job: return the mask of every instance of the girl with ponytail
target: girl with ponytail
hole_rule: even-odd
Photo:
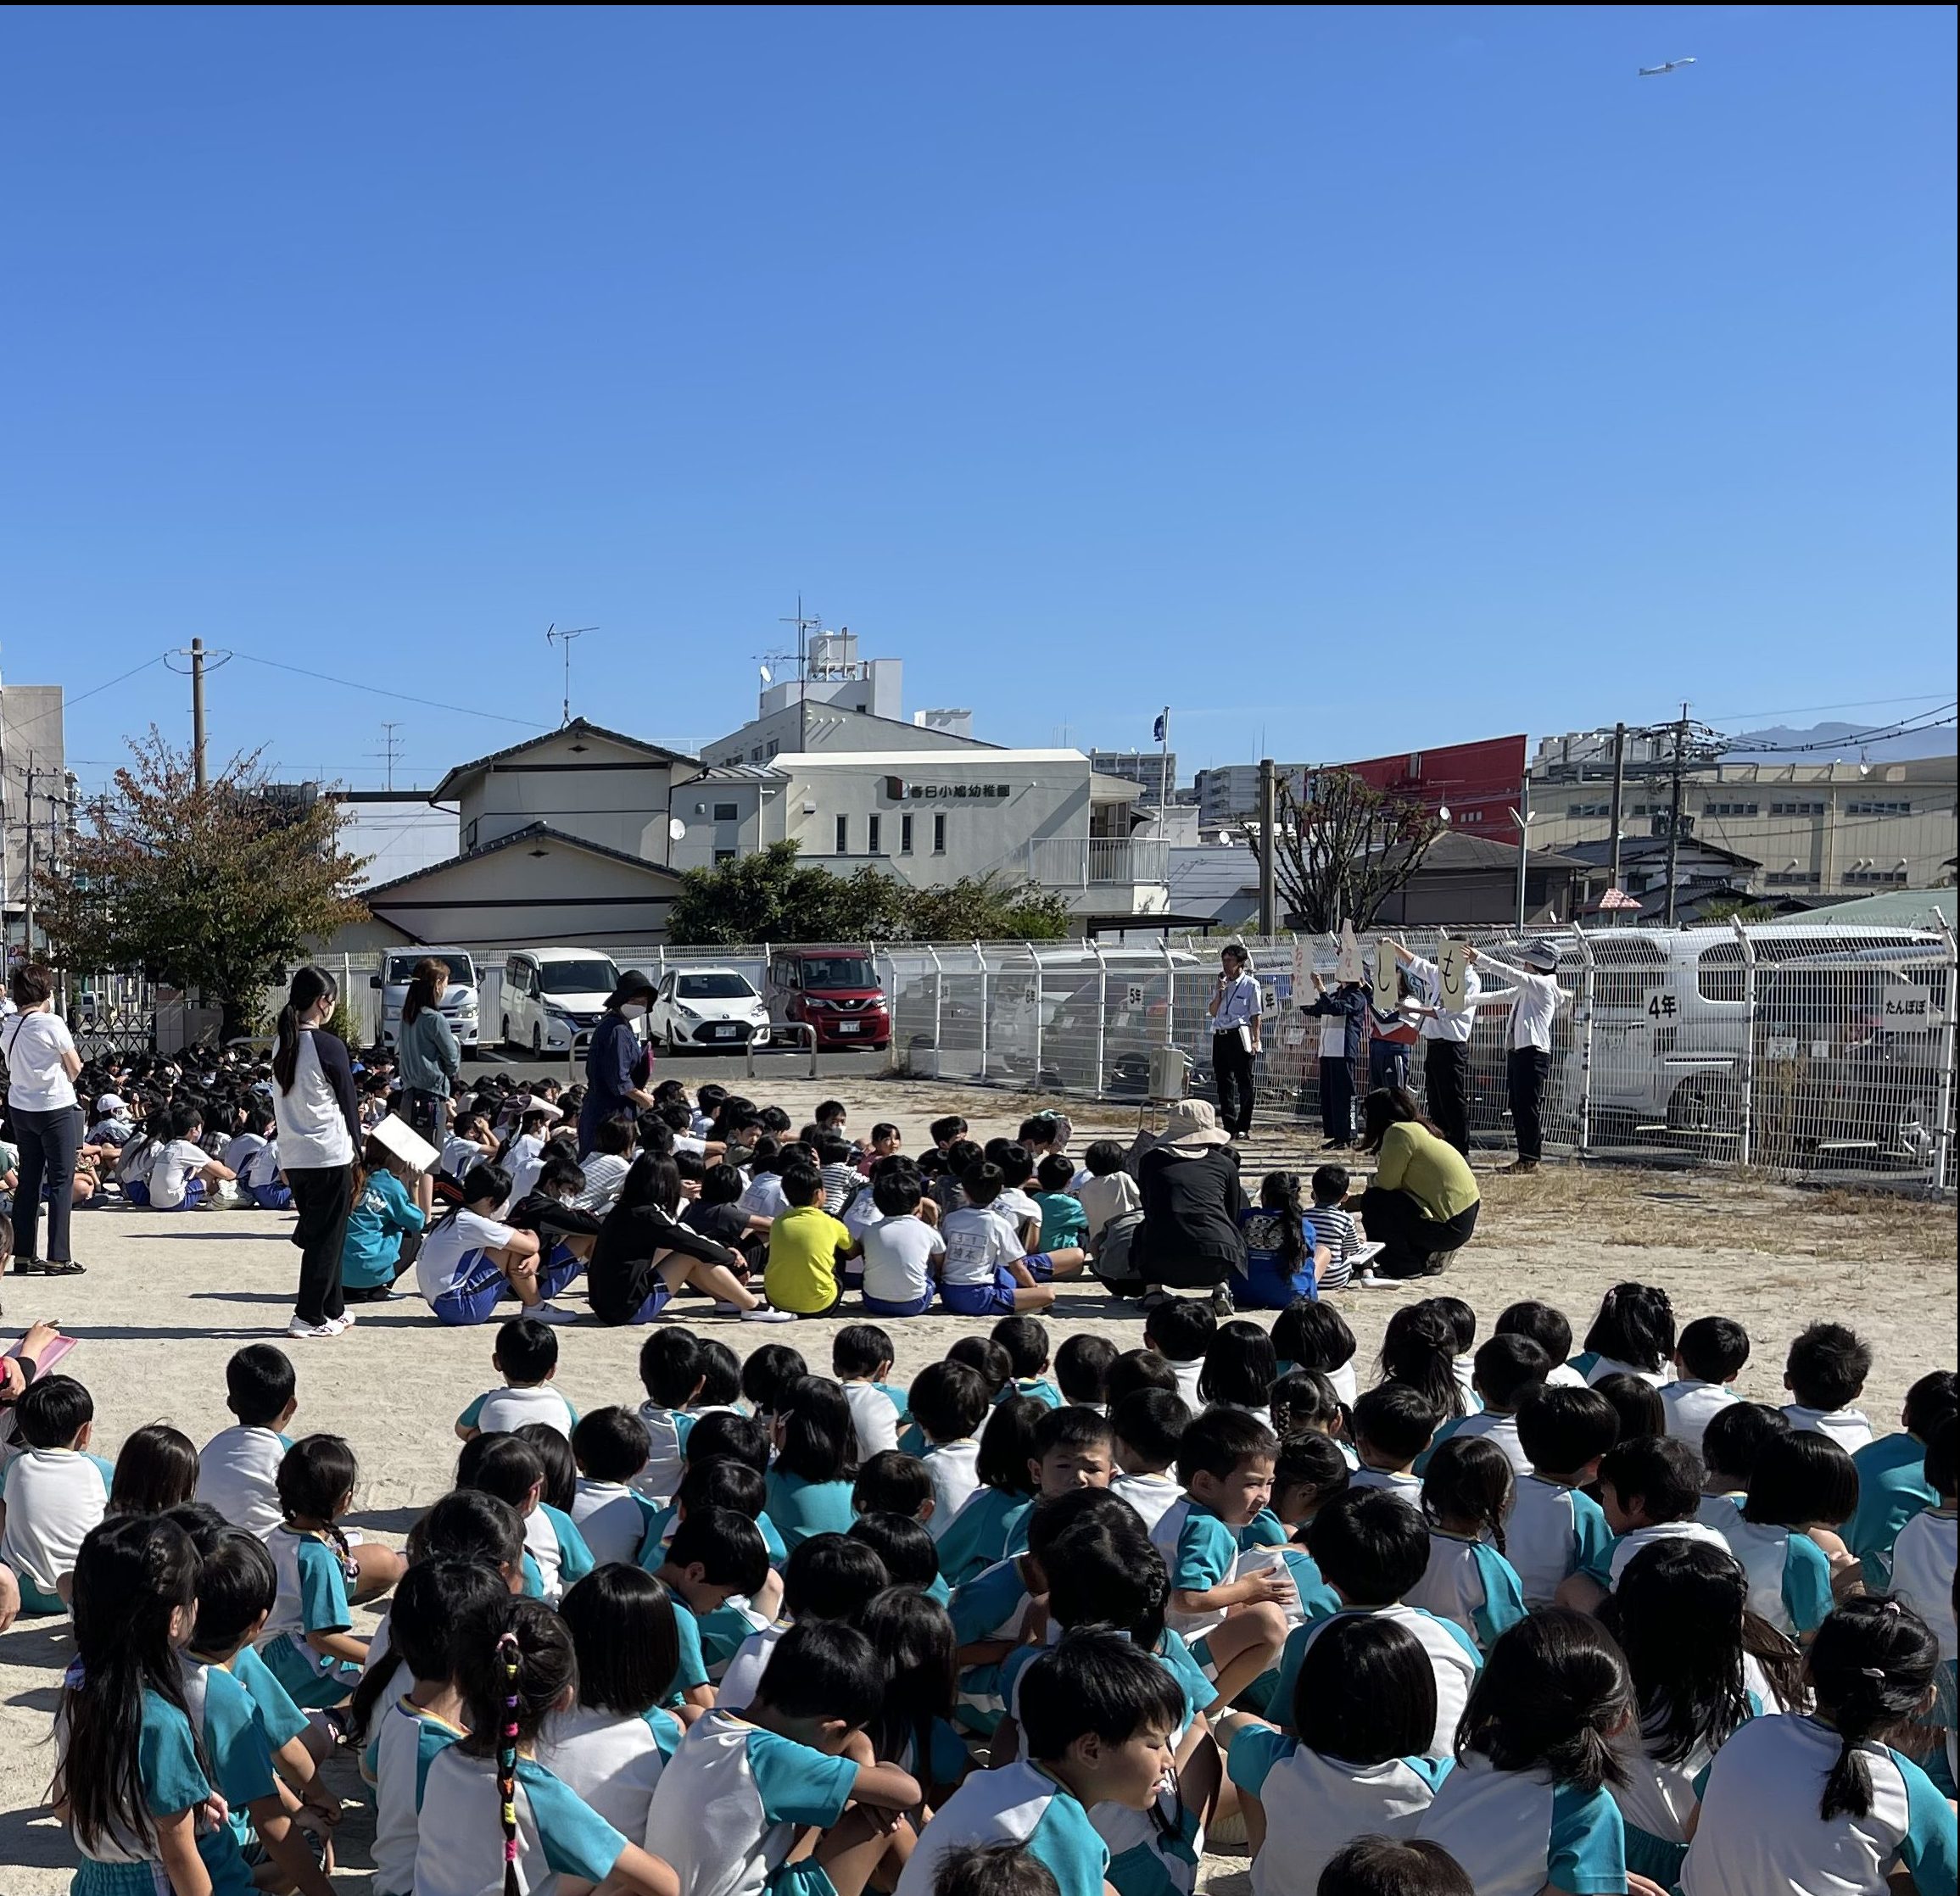
[[[1812,1715],[1756,1718],[1742,1727],[1716,1753],[1681,1876],[1687,1896],[1769,1888],[1797,1896],[1879,1896],[1903,1887],[1894,1872],[1901,1866],[1921,1896],[1954,1890],[1960,1864],[1954,1810],[1918,1766],[1887,1741],[1903,1740],[1934,1702],[1938,1641],[1915,1614],[1889,1595],[1867,1595],[1850,1599],[1825,1619],[1809,1649],[1804,1675],[1815,1702]]]
[[[1531,1614],[1498,1638],[1473,1688],[1456,1732],[1456,1767],[1444,1780],[1416,1832],[1442,1844],[1466,1871],[1479,1896],[1571,1896],[1578,1892],[1631,1891],[1638,1896],[1661,1896],[1655,1885],[1626,1871],[1623,1822],[1609,1789],[1626,1775],[1611,1741],[1635,1718],[1633,1688],[1622,1653],[1598,1620],[1556,1606]]]
[[[505,1595],[459,1622],[455,1637],[455,1683],[468,1735],[441,1751],[427,1768],[418,1825],[413,1881],[416,1896],[517,1896],[556,1890],[561,1877],[578,1877],[595,1887],[595,1896],[679,1896],[679,1881],[670,1866],[626,1838],[537,1759],[539,1737],[550,1715],[571,1709],[577,1698],[578,1670],[572,1639],[562,1621],[539,1601]]]
[[[300,1281],[288,1335],[297,1340],[325,1340],[348,1328],[340,1276],[341,1254],[352,1204],[355,1162],[362,1140],[360,1110],[347,1047],[324,1026],[333,1010],[338,990],[330,975],[309,965],[297,970],[277,1022],[272,1062],[277,1157],[299,1214],[291,1241],[301,1250]]]

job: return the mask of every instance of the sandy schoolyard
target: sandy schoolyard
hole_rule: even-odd
[[[1478,1237],[1435,1288],[1466,1297],[1487,1324],[1506,1302],[1529,1294],[1559,1303],[1581,1336],[1604,1289],[1628,1277],[1667,1285],[1680,1320],[1720,1312],[1744,1323],[1756,1347],[1739,1387],[1746,1397],[1780,1400],[1783,1347],[1804,1323],[1825,1317],[1854,1324],[1876,1347],[1878,1364],[1863,1405],[1881,1430],[1895,1428],[1903,1391],[1919,1374],[1955,1361],[1957,1251],[1953,1208],[1874,1194],[1818,1193],[1713,1174],[1552,1169],[1527,1179],[1489,1179]],[[288,1214],[215,1212],[183,1217],[112,1210],[77,1218],[75,1245],[89,1273],[72,1280],[6,1278],[0,1342],[36,1319],[57,1319],[81,1344],[63,1366],[95,1395],[97,1452],[110,1457],[128,1431],[166,1419],[200,1444],[231,1421],[223,1406],[223,1363],[243,1342],[283,1337],[296,1271]],[[468,1400],[494,1383],[490,1332],[444,1330],[413,1300],[360,1308],[358,1326],[330,1344],[287,1344],[299,1366],[300,1408],[290,1432],[335,1431],[351,1442],[360,1464],[357,1526],[397,1544],[419,1512],[447,1488],[457,1446],[451,1425]],[[75,1859],[67,1839],[40,1807],[52,1763],[50,1719],[70,1648],[65,1620],[25,1620],[0,1638],[0,1896],[45,1896],[67,1888]],[[915,1150],[938,1113],[964,1111],[980,1138],[1011,1131],[1031,1104],[1027,1096],[977,1094],[930,1085],[861,1081],[772,1085],[766,1093],[800,1117],[828,1092],[846,1099],[859,1134],[876,1118],[896,1120]],[[580,1409],[641,1399],[634,1367],[641,1332],[582,1325],[562,1331],[559,1380]],[[827,1374],[831,1322],[747,1327],[684,1301],[676,1312],[744,1352],[764,1341],[791,1343]],[[1141,1341],[1141,1316],[1093,1285],[1062,1291],[1051,1334],[1093,1328],[1128,1348]],[[902,1382],[973,1325],[958,1318],[892,1324]],[[1410,1291],[1349,1293],[1338,1301],[1360,1341],[1362,1382],[1387,1317]],[[338,1887],[368,1888],[365,1810],[344,1820]],[[1133,1133],[1134,1114],[1100,1118],[1074,1107],[1077,1150],[1097,1129]],[[1244,1865],[1229,1855],[1213,1861],[1208,1881],[1231,1888]],[[345,1794],[358,1794],[350,1759],[335,1765]],[[1259,1136],[1255,1157],[1280,1153],[1287,1140]],[[1311,1149],[1295,1142],[1288,1163],[1312,1163]]]

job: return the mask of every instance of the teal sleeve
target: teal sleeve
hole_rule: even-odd
[[[434,1759],[457,1740],[457,1734],[427,1718],[418,1721],[416,1771],[415,1798],[416,1810],[419,1815],[426,1789],[427,1775]]]
[[[1487,1651],[1502,1633],[1527,1616],[1519,1577],[1509,1561],[1494,1548],[1479,1545],[1473,1549],[1475,1563],[1483,1589],[1483,1602],[1473,1613],[1479,1645]]]
[[[678,1652],[676,1670],[669,1697],[710,1683],[703,1655],[699,1624],[691,1610],[677,1599],[673,1606]]]
[[[1454,1759],[1432,1759],[1426,1757],[1405,1757],[1400,1760],[1403,1765],[1427,1785],[1433,1795],[1455,1765]]]
[[[1179,1683],[1186,1702],[1186,1725],[1198,1714],[1209,1711],[1220,1700],[1215,1683],[1205,1676],[1184,1639],[1175,1631],[1166,1630],[1157,1649],[1158,1657]]]
[[[1017,1564],[1007,1561],[986,1570],[956,1590],[950,1611],[957,1646],[971,1645],[989,1637],[1007,1620],[1026,1591]]]
[[[1060,1896],[1100,1896],[1110,1865],[1109,1851],[1074,1798],[1058,1796],[1050,1798],[1025,1845],[1030,1853],[1050,1871]]]
[[[1782,1580],[1782,1601],[1799,1636],[1814,1632],[1833,1609],[1833,1594],[1829,1559],[1808,1535],[1793,1530],[1788,1538]]]
[[[308,1719],[254,1648],[243,1648],[232,1663],[232,1674],[251,1698],[271,1747],[276,1752],[308,1729]]]
[[[190,1725],[185,1715],[153,1692],[145,1692],[138,1741],[138,1771],[147,1808],[154,1817],[171,1816],[203,1804],[211,1794],[211,1787],[200,1765]]]
[[[1010,1559],[1026,1553],[1029,1549],[1029,1536],[1033,1504],[1031,1499],[1010,1510],[1006,1518],[1002,1558]]]
[[[361,1751],[359,1765],[360,1772],[364,1782],[371,1788],[377,1786],[379,1757],[378,1754],[379,1731],[378,1727]]]
[[[779,1571],[786,1564],[788,1550],[781,1536],[765,1509],[757,1516],[757,1525],[762,1534],[769,1565],[773,1570]]]
[[[254,1712],[250,1698],[230,1674],[214,1665],[207,1668],[204,1734],[206,1755],[217,1790],[234,1809],[275,1794],[276,1786],[270,1746]]]
[[[929,1447],[922,1430],[917,1423],[909,1423],[900,1431],[897,1444],[899,1451],[916,1458],[923,1456]]]
[[[1239,1550],[1233,1531],[1221,1520],[1213,1516],[1192,1514],[1187,1518],[1178,1540],[1170,1583],[1174,1590],[1205,1593],[1223,1584],[1230,1577]]]
[[[1461,1428],[1468,1416],[1453,1416],[1443,1423],[1432,1438],[1430,1447],[1417,1457],[1412,1466],[1412,1470],[1418,1477],[1426,1475],[1428,1465],[1436,1452]]]
[[[663,1507],[648,1509],[645,1533],[636,1556],[636,1564],[650,1572],[656,1572],[664,1562],[666,1551],[666,1530],[673,1515],[673,1508],[671,1503]]]
[[[478,1426],[482,1411],[488,1399],[488,1391],[474,1399],[457,1418],[457,1426],[466,1428],[475,1428]]]
[[[1564,1785],[1554,1785],[1547,1882],[1575,1896],[1623,1896],[1627,1885],[1623,1821],[1609,1793],[1603,1788],[1587,1794]]]
[[[548,1516],[559,1543],[561,1559],[560,1573],[562,1584],[567,1587],[595,1570],[595,1563],[589,1546],[572,1518],[561,1510],[540,1503],[540,1509]]]
[[[1307,1646],[1316,1627],[1326,1621],[1310,1621],[1289,1631],[1276,1668],[1278,1676],[1268,1703],[1276,1720],[1285,1731],[1293,1730],[1293,1708],[1295,1689]]]
[[[911,1423],[907,1391],[889,1384],[874,1384],[892,1403],[896,1413],[899,1423],[902,1425]]]
[[[90,1454],[86,1458],[93,1464],[103,1481],[105,1497],[113,1492],[114,1468],[110,1462],[99,1456]]]
[[[1241,1729],[1231,1741],[1227,1763],[1229,1780],[1244,1792],[1258,1798],[1270,1771],[1298,1749],[1298,1741],[1264,1726],[1251,1726]]]
[[[1264,1508],[1247,1525],[1237,1531],[1237,1538],[1239,1547],[1242,1550],[1261,1547],[1286,1546],[1290,1539],[1288,1534],[1270,1508]]]
[[[1901,1858],[1912,1873],[1918,1896],[1956,1896],[1960,1884],[1960,1845],[1954,1808],[1918,1765],[1895,1753],[1893,1756],[1904,1780],[1908,1807],[1908,1831],[1901,1848]]]
[[[1600,1359],[1597,1352],[1587,1351],[1571,1359],[1567,1365],[1583,1377],[1589,1379],[1592,1371]]]
[[[319,1542],[308,1540],[299,1543],[297,1556],[303,1629],[306,1632],[338,1632],[349,1631],[352,1622],[340,1562],[332,1551]]]
[[[1024,1644],[1017,1648],[1001,1660],[997,1670],[997,1695],[1010,1715],[1018,1716],[1017,1689],[1019,1679],[1029,1664],[1046,1649]]]
[[[848,1801],[859,1771],[855,1760],[832,1756],[779,1735],[757,1729],[749,1733],[747,1759],[763,1816],[770,1823],[786,1821],[828,1828],[838,1822]]]
[[[671,1759],[684,1737],[684,1728],[676,1718],[664,1709],[656,1707],[645,1711],[643,1717],[663,1759]]]
[[[527,1550],[522,1556],[522,1567],[523,1580],[523,1597],[537,1598],[544,1597],[541,1570],[531,1553]]]
[[[602,1882],[611,1873],[628,1841],[568,1787],[531,1760],[520,1760],[517,1778],[527,1795],[548,1867],[559,1875],[578,1876],[592,1882]]]
[[[1603,1587],[1607,1584],[1614,1539],[1598,1503],[1575,1489],[1570,1492],[1570,1503],[1572,1508],[1575,1543],[1572,1571],[1583,1571],[1595,1577]]]

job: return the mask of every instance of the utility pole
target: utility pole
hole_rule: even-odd
[[[1676,881],[1682,811],[1684,769],[1689,705],[1684,700],[1681,720],[1674,726],[1674,737],[1670,811],[1666,867],[1667,885],[1665,917],[1667,926],[1675,926],[1677,917],[1677,890]]]
[[[1269,939],[1276,933],[1276,839],[1275,835],[1276,796],[1276,766],[1272,758],[1262,758],[1259,767],[1259,800],[1260,827],[1259,926],[1261,935]]]
[[[1615,725],[1613,745],[1613,772],[1610,821],[1611,835],[1608,881],[1608,889],[1617,890],[1620,885],[1621,863],[1621,832],[1623,801],[1626,726],[1622,720]]]
[[[190,651],[191,668],[194,778],[196,789],[202,793],[208,786],[204,690],[205,649],[201,638],[193,638]]]
[[[399,721],[383,721],[382,726],[384,734],[383,751],[376,753],[384,762],[387,789],[392,793],[394,768],[399,754],[399,745],[395,733],[403,727]]]
[[[23,928],[23,955],[30,963],[35,959],[32,941],[34,925],[34,882],[36,866],[34,809],[35,783],[37,772],[34,756],[31,753],[25,773],[25,813],[24,859]]]
[[[584,633],[599,629],[596,626],[564,629],[557,628],[554,622],[547,629],[547,644],[563,645],[563,695],[561,705],[561,728],[572,722],[569,699],[571,652],[572,642]]]

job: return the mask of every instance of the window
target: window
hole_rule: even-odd
[[[1766,878],[1767,885],[1773,887],[1818,887],[1822,880],[1818,872],[1787,871],[1770,873]]]
[[[768,756],[772,758],[778,755],[780,748],[779,740],[770,740],[767,747]]]
[[[713,853],[713,862],[718,866],[733,862],[737,859],[737,851],[731,848],[717,848]]]
[[[1910,815],[1912,806],[1908,800],[1897,800],[1854,799],[1846,802],[1845,808],[1848,815]]]
[[[1611,803],[1594,802],[1574,804],[1568,806],[1567,817],[1571,819],[1606,817],[1611,816]]]
[[[881,817],[874,813],[868,817],[867,852],[874,856],[881,854]]]
[[[739,806],[733,802],[724,803],[717,802],[712,807],[713,820],[717,822],[734,822],[739,820]]]
[[[1854,868],[1846,872],[1842,879],[1847,884],[1891,884],[1902,885],[1907,881],[1907,872],[1901,868],[1882,868],[1875,867]]]
[[[913,817],[910,812],[901,814],[900,849],[902,853],[911,854],[913,849]]]
[[[1820,817],[1826,814],[1826,805],[1820,800],[1772,802],[1769,813],[1773,817]]]
[[[935,812],[933,818],[933,850],[935,854],[945,854],[946,845],[946,817],[944,812]]]
[[[835,819],[835,853],[841,856],[849,853],[849,816],[840,814]]]
[[[1729,801],[1708,801],[1703,805],[1703,814],[1712,817],[1756,817],[1759,813],[1759,804]]]

